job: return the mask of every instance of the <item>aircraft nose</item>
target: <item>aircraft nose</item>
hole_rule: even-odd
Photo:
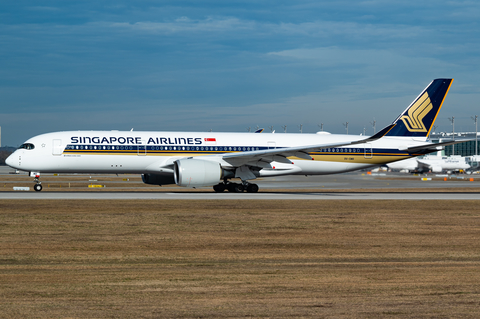
[[[13,156],[14,158],[14,154],[12,153],[11,155],[7,157],[5,161],[6,165],[7,165],[11,167],[13,167],[14,163]]]

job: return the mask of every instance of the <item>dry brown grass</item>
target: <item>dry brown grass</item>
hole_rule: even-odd
[[[107,317],[206,318],[282,317],[369,318],[375,317],[450,318],[478,318],[480,314],[480,214],[477,201],[157,201],[45,200],[30,201],[0,200],[0,318]]]

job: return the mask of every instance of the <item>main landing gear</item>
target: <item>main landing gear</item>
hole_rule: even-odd
[[[38,174],[36,174],[34,180],[35,184],[36,183],[33,188],[34,188],[35,191],[41,191],[43,188],[40,181],[39,180],[40,175]]]
[[[249,193],[254,193],[258,192],[259,188],[257,184],[248,183],[248,182],[237,183],[227,182],[223,182],[225,183],[220,183],[214,186],[213,187],[214,191],[217,192],[222,192],[226,190],[230,192],[240,193],[245,191]]]

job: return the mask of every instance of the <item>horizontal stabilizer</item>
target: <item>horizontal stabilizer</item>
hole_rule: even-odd
[[[459,140],[453,140],[444,142],[436,143],[432,143],[418,146],[410,147],[404,149],[410,153],[420,153],[425,154],[437,151],[442,150],[444,146],[452,145],[466,142],[475,140],[473,139],[463,139]]]

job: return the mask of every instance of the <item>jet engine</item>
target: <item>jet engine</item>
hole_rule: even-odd
[[[190,158],[176,160],[174,163],[174,173],[175,183],[180,186],[187,187],[191,187],[210,186],[218,184],[223,178],[223,170],[219,163],[215,162]]]
[[[157,185],[161,186],[162,185],[175,184],[174,176],[170,174],[171,175],[159,174],[142,174],[142,181],[146,184]]]

